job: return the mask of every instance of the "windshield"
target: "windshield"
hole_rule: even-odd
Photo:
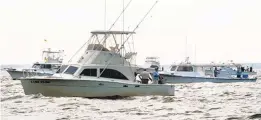
[[[56,66],[55,64],[51,66],[53,67],[51,68],[55,69],[59,69],[61,65],[57,64]]]
[[[72,66],[71,66],[63,73],[69,74],[73,74],[77,71],[78,67]]]
[[[171,69],[171,71],[175,71],[177,66],[172,66]]]
[[[193,67],[191,66],[179,66],[177,71],[189,72],[193,72]]]
[[[56,73],[61,73],[69,66],[67,65],[63,65],[59,68],[61,69],[58,69]]]
[[[35,64],[31,67],[34,68],[40,68],[40,64]]]
[[[42,64],[41,63],[40,68],[45,69],[51,69],[52,65],[51,67],[51,64]]]

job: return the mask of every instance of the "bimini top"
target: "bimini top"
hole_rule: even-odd
[[[159,59],[159,57],[146,57],[146,59]]]
[[[129,31],[91,31],[92,34],[135,34],[135,32]]]

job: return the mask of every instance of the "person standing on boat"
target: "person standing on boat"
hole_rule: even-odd
[[[247,65],[246,72],[249,72],[249,67]]]
[[[239,70],[241,70],[239,66],[237,69],[237,78],[241,78],[241,71]]]
[[[158,84],[159,78],[158,68],[155,68],[155,72],[153,72],[153,83]]]
[[[214,77],[217,77],[218,71],[216,66],[214,69]]]
[[[144,71],[141,72],[139,76],[141,80],[141,83],[144,84],[148,84],[148,81],[151,80],[152,80],[151,74],[147,71],[146,70],[145,68]]]

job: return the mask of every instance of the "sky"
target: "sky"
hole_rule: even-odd
[[[159,1],[136,31],[134,38],[135,49],[138,53],[136,60],[136,64],[144,64],[145,57],[150,56],[156,56],[160,57],[161,64],[171,64],[171,63],[184,60],[186,55],[190,57],[191,62],[204,63],[232,60],[236,62],[261,62],[261,13],[261,0],[157,0]],[[105,17],[105,0],[9,0],[0,0],[0,64],[27,64],[41,60],[41,53],[43,49],[49,47],[55,49],[61,49],[65,50],[65,60],[68,60],[88,39],[90,35],[90,31],[108,29],[122,11],[123,3],[126,5],[130,0],[106,0],[106,20]],[[121,17],[112,30],[122,30],[124,25],[124,30],[133,30],[141,19],[155,2],[155,0],[133,0],[124,14],[124,23]],[[43,42],[46,38],[47,43]]]

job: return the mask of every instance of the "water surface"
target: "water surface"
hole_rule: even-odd
[[[123,99],[114,100],[102,99],[92,99],[73,97],[45,97],[41,95],[24,95],[24,93],[20,81],[10,80],[10,78],[6,72],[1,72],[0,78],[1,80],[1,120],[64,120],[68,119],[73,120],[86,120],[90,119],[101,120],[107,119],[114,120],[131,120],[140,119],[155,120],[159,119],[194,120],[196,119],[201,120],[234,120],[257,119],[261,119],[261,80],[255,83],[204,83],[182,84],[176,85],[176,95],[172,97],[153,96],[137,97],[131,97]]]

